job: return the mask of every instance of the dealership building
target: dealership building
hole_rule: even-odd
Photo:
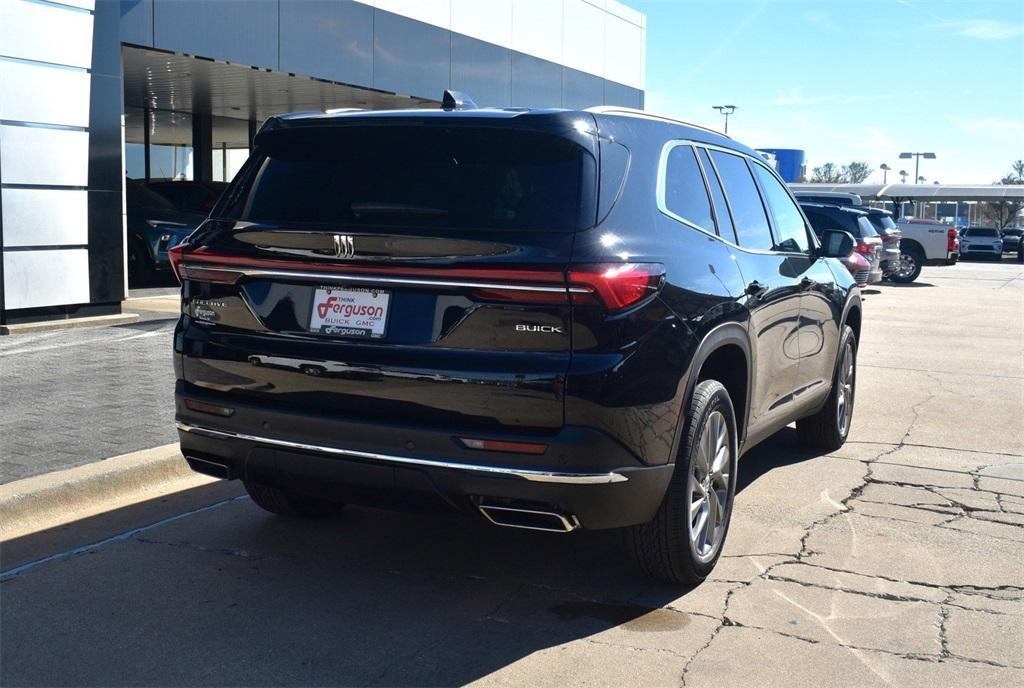
[[[125,180],[187,179],[201,181],[229,181],[246,157],[259,123],[274,113],[339,108],[380,109],[438,107],[444,89],[466,91],[480,106],[579,108],[604,104],[643,108],[645,16],[616,0],[0,0],[0,324],[117,314],[127,294]]]

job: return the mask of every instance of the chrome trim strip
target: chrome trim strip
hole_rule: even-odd
[[[231,272],[250,277],[295,278],[328,283],[334,281],[353,281],[380,284],[487,289],[555,293],[591,293],[588,288],[571,286],[563,287],[552,286],[520,285],[505,283],[451,281],[414,278],[397,278],[365,275],[248,268],[220,267],[221,266],[185,263],[184,269],[213,270],[220,272]]]
[[[477,508],[485,517],[489,521],[496,526],[518,528],[546,532],[569,533],[579,528],[580,524],[575,515],[564,516],[555,512],[480,504]],[[525,513],[537,515],[555,517],[562,525],[562,529],[537,527],[497,521],[489,514],[488,510],[500,511],[514,513]]]
[[[221,431],[176,421],[176,426],[180,431],[220,439],[235,439],[299,450],[355,458],[419,466],[495,474],[537,482],[575,484],[606,484],[628,481],[627,477],[619,473],[569,473],[469,464],[402,456],[316,445],[226,431]]]

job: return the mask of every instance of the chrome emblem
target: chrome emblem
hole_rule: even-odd
[[[335,256],[339,258],[354,258],[356,254],[354,244],[354,238],[350,235],[344,235],[334,234],[333,237]]]

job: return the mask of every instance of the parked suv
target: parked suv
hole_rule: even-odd
[[[990,227],[969,227],[962,232],[960,238],[960,254],[965,257],[986,257],[1001,260],[1003,249],[1003,240],[998,229]]]
[[[892,218],[892,213],[888,211],[864,206],[859,209],[867,213],[868,218],[883,243],[880,265],[883,275],[883,279],[890,279],[901,270],[901,251],[900,244],[902,237],[902,233]]]
[[[241,478],[256,504],[285,516],[321,517],[352,503],[401,508],[434,506],[468,512],[498,525],[557,532],[627,527],[642,568],[661,580],[693,584],[708,575],[722,551],[733,506],[739,456],[794,420],[801,440],[826,452],[844,444],[852,419],[861,306],[853,279],[835,258],[850,253],[853,239],[842,232],[826,232],[820,247],[784,183],[752,150],[716,133],[636,111],[602,107],[583,111],[453,108],[444,110],[281,115],[267,120],[256,137],[254,153],[201,228],[173,256],[182,281],[183,313],[175,329],[176,417],[182,452],[194,470],[223,478]]]
[[[881,282],[883,275],[882,261],[885,256],[884,244],[871,222],[867,211],[844,205],[831,205],[801,201],[800,204],[814,231],[820,236],[823,231],[829,229],[838,229],[849,233],[855,240],[855,251],[861,254],[868,263],[868,271],[858,272],[854,275],[859,285]],[[887,257],[887,260],[899,260],[898,251]]]

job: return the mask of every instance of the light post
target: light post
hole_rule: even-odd
[[[883,172],[883,185],[887,184],[887,172],[891,170],[891,167],[884,163],[879,167]]]
[[[901,170],[897,173],[901,176],[901,183],[905,184],[907,176],[909,176],[908,174],[905,170]]]
[[[936,159],[936,154],[933,152],[902,152],[898,155],[900,159],[906,159],[915,158],[915,178],[922,182],[924,178],[920,178],[919,173],[919,163],[921,158],[930,159]]]
[[[728,135],[728,119],[730,115],[734,113],[737,108],[735,105],[717,105],[712,107],[720,112],[724,117],[724,133]]]

